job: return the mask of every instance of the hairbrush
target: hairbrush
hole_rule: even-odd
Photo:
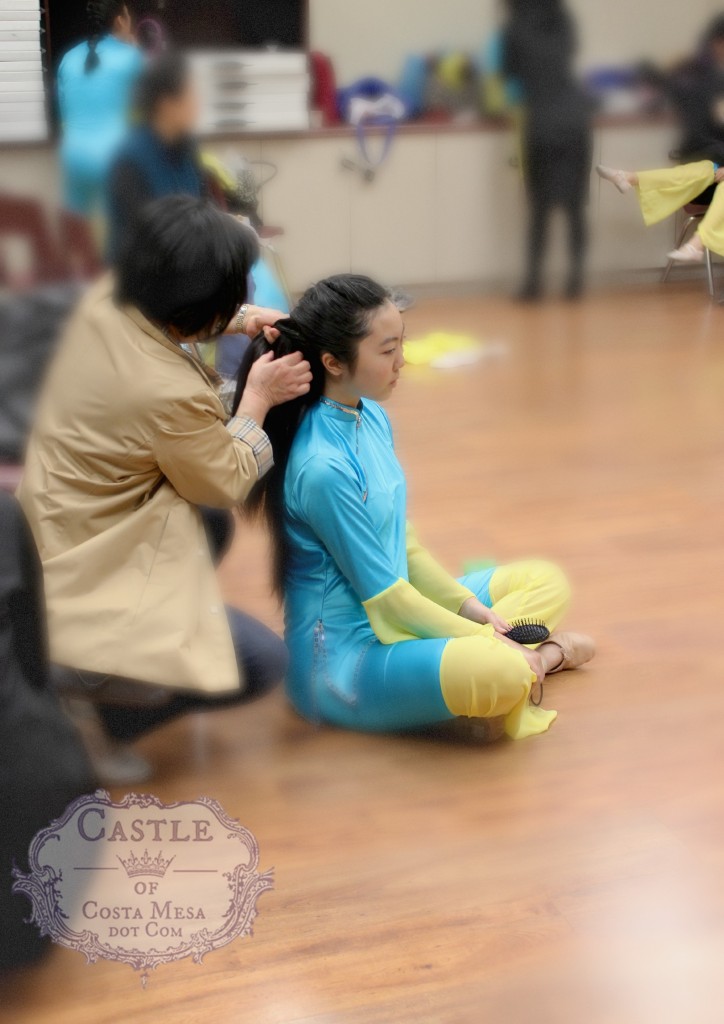
[[[529,619],[522,619],[514,622],[512,626],[504,635],[515,642],[524,645],[541,644],[550,638],[550,631],[543,622]]]

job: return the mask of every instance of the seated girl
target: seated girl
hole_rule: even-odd
[[[713,196],[693,238],[666,254],[669,260],[686,263],[697,263],[703,261],[705,248],[724,256],[724,192],[718,186],[724,179],[724,168],[707,159],[656,170],[633,172],[598,165],[595,170],[602,179],[610,181],[622,194],[635,188],[646,227],[655,224],[673,214],[711,189]]]
[[[511,621],[523,617],[544,621],[551,630],[558,626],[569,601],[569,588],[560,570],[543,561],[519,562],[454,579],[422,548],[407,518],[405,477],[396,457],[389,420],[379,403],[391,397],[403,366],[403,322],[384,288],[363,276],[342,275],[324,280],[306,291],[290,318],[277,324],[281,336],[273,346],[276,356],[298,351],[310,362],[313,378],[310,394],[271,411],[263,425],[273,444],[275,466],[251,497],[263,509],[275,542],[275,582],[285,601],[286,638],[292,663],[287,676],[288,695],[296,709],[308,719],[360,730],[389,731],[428,725],[463,716],[483,718],[504,716],[507,735],[518,738],[546,731],[556,715],[530,703],[531,687],[549,674],[580,666],[594,655],[590,638],[558,632],[536,649],[525,648],[502,636]],[[268,342],[256,339],[240,372],[239,395],[254,361],[269,352]]]

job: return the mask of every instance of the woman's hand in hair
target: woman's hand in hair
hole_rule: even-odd
[[[272,344],[279,338],[279,332],[272,326],[279,321],[287,318],[288,314],[278,310],[249,305],[245,316],[244,333],[252,339],[262,332],[267,341]]]
[[[303,396],[309,392],[312,377],[310,365],[298,351],[276,359],[272,352],[268,352],[257,360],[252,366],[236,415],[248,415],[258,423],[262,424],[269,410],[273,407]]]

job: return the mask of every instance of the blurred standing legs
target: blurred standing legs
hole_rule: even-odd
[[[541,298],[543,286],[543,274],[551,212],[557,208],[563,209],[567,220],[569,251],[569,267],[565,291],[566,298],[575,299],[581,295],[584,285],[587,242],[586,208],[591,161],[591,143],[587,125],[581,125],[580,130],[567,133],[564,142],[538,137],[530,130],[526,142],[526,184],[529,212],[528,245],[525,277],[519,296],[522,300],[531,301]]]

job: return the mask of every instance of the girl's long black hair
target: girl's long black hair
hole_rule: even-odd
[[[281,335],[271,346],[262,334],[253,340],[240,367],[234,404],[237,409],[254,362],[264,354],[272,350],[277,358],[299,351],[310,364],[313,379],[307,394],[270,410],[263,425],[272,445],[275,467],[255,485],[246,503],[246,511],[252,515],[261,515],[266,522],[273,540],[273,581],[276,592],[283,597],[288,555],[285,530],[283,493],[285,473],[293,441],[304,415],[322,396],[325,384],[325,371],[321,356],[327,352],[353,370],[360,341],[369,334],[371,317],[389,298],[389,291],[366,276],[345,274],[328,278],[310,287],[300,299],[290,318],[282,320],[275,324]]]
[[[88,44],[89,48],[84,67],[85,74],[89,73],[99,66],[100,60],[97,51],[98,44],[106,32],[110,31],[116,18],[124,13],[127,5],[126,0],[88,0],[86,7],[89,35]]]

